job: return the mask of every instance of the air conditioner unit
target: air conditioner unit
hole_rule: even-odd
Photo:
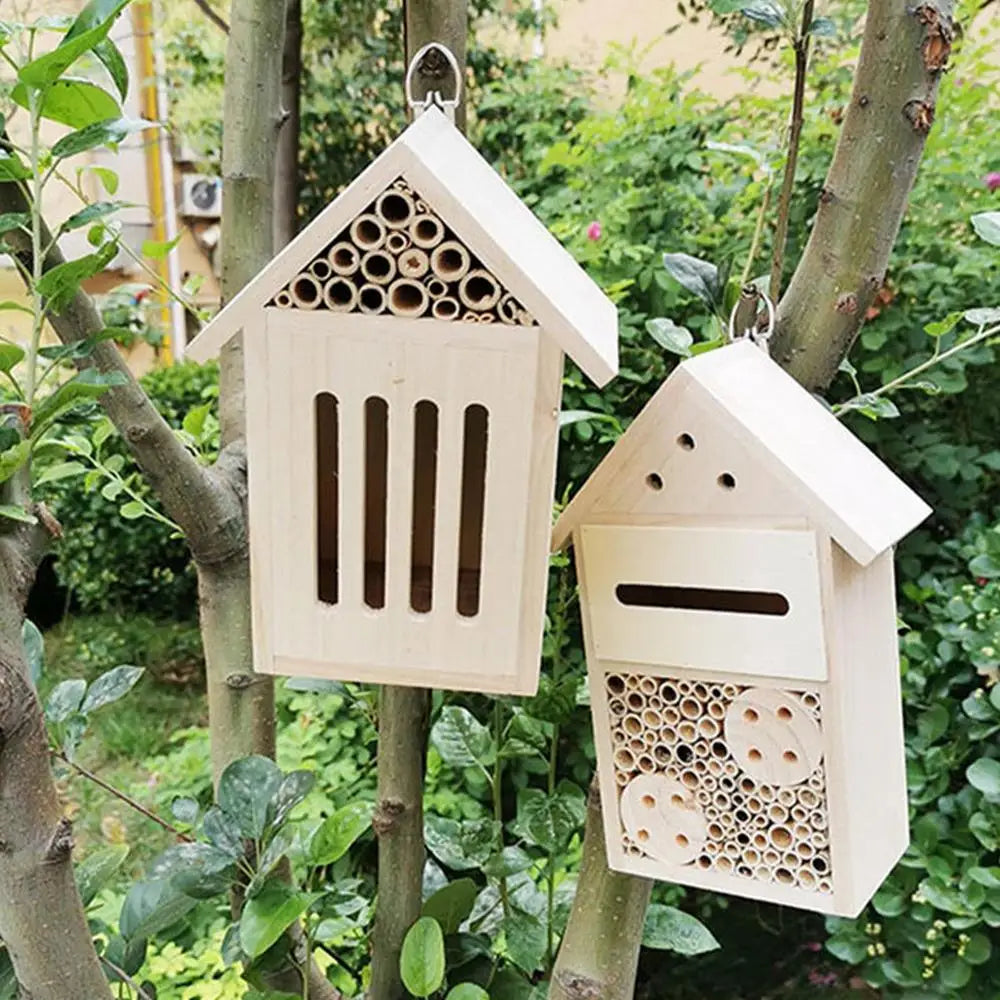
[[[181,175],[180,215],[190,217],[218,219],[221,215],[222,185],[220,177],[192,173]]]

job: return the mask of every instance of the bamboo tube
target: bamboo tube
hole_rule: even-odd
[[[616,770],[615,775],[615,781],[617,785],[623,787],[629,783],[632,779],[632,775],[630,771]]]
[[[655,730],[659,729],[661,720],[659,714],[652,707],[648,707],[642,711],[642,718],[647,727],[651,730]]]
[[[720,721],[725,718],[726,708],[724,704],[721,700],[713,700],[708,702],[707,707],[708,714],[713,720]]]
[[[655,678],[648,676],[642,676],[639,680],[638,689],[648,698],[657,694],[658,690],[658,685]]]
[[[699,868],[706,871],[712,867],[712,861],[711,857],[705,854],[698,857],[696,863]]]
[[[729,778],[732,782],[733,787],[735,788],[735,777],[738,773],[739,769],[733,760],[723,761],[724,772],[727,778]]]
[[[432,251],[430,260],[431,268],[435,275],[445,282],[459,281],[466,276],[471,265],[471,260],[468,252],[463,245],[452,240],[438,244]]]
[[[477,322],[484,324],[493,323],[495,318],[492,313],[488,312],[477,313]]]
[[[701,735],[707,739],[713,739],[719,735],[720,731],[719,723],[715,719],[708,717],[702,717],[698,723],[698,730]]]
[[[440,220],[432,215],[423,213],[415,216],[409,224],[409,235],[414,245],[426,250],[434,248],[444,240],[445,232],[444,227]]]
[[[627,674],[625,678],[626,687],[631,690],[638,690],[640,679],[638,675],[632,674]]]
[[[718,701],[723,698],[722,686],[718,684],[713,684],[709,686],[709,699]]]
[[[707,763],[701,759],[696,759],[692,765],[693,770],[700,776],[705,776],[707,771]]]
[[[770,882],[772,879],[772,868],[764,864],[759,864],[754,869],[754,876],[755,880],[763,882]]]
[[[708,761],[708,773],[718,780],[724,773],[723,765],[718,759],[713,758]]]
[[[289,294],[295,307],[310,310],[315,309],[323,302],[323,289],[318,280],[308,272],[301,272],[290,282]]]
[[[824,880],[819,881],[818,887],[818,891],[823,893],[828,894],[832,893],[832,883],[828,880]]]
[[[329,310],[339,312],[349,312],[357,306],[358,292],[354,284],[344,277],[336,276],[331,278],[325,283],[323,291],[323,300]]]
[[[385,297],[385,290],[377,284],[366,283],[359,290],[358,300],[360,312],[374,314],[383,312],[386,304]]]
[[[687,789],[695,789],[698,785],[698,777],[694,770],[689,768],[681,772],[681,782]]]
[[[680,704],[680,711],[682,716],[691,720],[696,720],[701,714],[701,706],[693,697],[685,697]]]
[[[289,308],[293,306],[293,301],[290,294],[287,289],[281,289],[275,296],[274,301],[276,306],[280,308]]]
[[[827,816],[825,810],[819,808],[810,813],[809,824],[814,830],[820,831],[827,829]]]
[[[662,700],[656,693],[647,699],[647,705],[653,710],[660,714],[664,708]]]
[[[745,794],[750,794],[756,791],[756,784],[752,778],[748,777],[745,777],[740,780],[739,785],[740,790]]]
[[[654,758],[661,767],[669,764],[672,759],[672,755],[670,748],[661,744],[657,744],[653,749]]]
[[[693,685],[692,692],[694,697],[703,702],[707,701],[709,697],[709,689],[703,682],[697,682]]]
[[[624,701],[618,697],[614,697],[609,700],[608,705],[609,714],[618,717],[624,716],[626,712],[626,707]]]
[[[605,686],[607,691],[612,695],[619,696],[623,694],[625,690],[625,683],[622,677],[617,674],[607,674],[605,681]]]
[[[777,796],[778,802],[787,807],[792,807],[795,803],[795,793],[793,789],[785,787],[778,789]]]
[[[651,748],[656,745],[658,738],[658,734],[654,731],[648,729],[641,735],[646,746]]]
[[[747,798],[747,807],[750,812],[755,815],[764,811],[764,805],[758,797],[755,795]]]
[[[762,860],[772,868],[779,864],[781,859],[779,853],[772,848],[768,848],[762,852]]]
[[[661,739],[671,743],[675,742],[677,738],[677,733],[671,726],[661,726],[660,733]]]
[[[680,739],[687,743],[693,743],[697,738],[697,728],[691,721],[682,721],[677,728],[677,732]]]
[[[724,831],[721,825],[717,822],[710,822],[707,827],[707,834],[710,839],[717,841],[723,840],[724,836]]]
[[[679,698],[679,693],[675,684],[670,681],[664,681],[660,689],[660,694],[666,704],[671,704],[677,702]]]
[[[622,725],[625,732],[632,736],[639,736],[642,732],[644,728],[642,720],[638,715],[632,714],[627,714],[623,720]]]
[[[817,880],[814,874],[810,870],[802,868],[797,873],[797,881],[799,886],[804,889],[811,890],[815,889],[817,884]]]
[[[723,813],[727,813],[731,805],[731,800],[729,795],[724,791],[721,790],[716,792],[713,801],[714,805]]]
[[[636,712],[642,711],[646,706],[646,696],[637,690],[631,690],[626,694],[625,699],[626,703],[631,711]]]
[[[751,841],[752,845],[760,851],[762,852],[769,847],[769,840],[764,832],[758,832],[752,835]]]
[[[406,229],[416,213],[413,197],[405,191],[396,189],[384,192],[377,199],[375,205],[375,214],[388,229]]]
[[[683,744],[678,745],[675,752],[678,759],[681,763],[687,764],[692,762],[694,758],[694,754],[692,749],[689,745],[681,743]]]
[[[793,832],[797,840],[805,841],[812,837],[813,832],[809,826],[799,823],[793,827]]]
[[[637,766],[640,772],[644,774],[650,774],[656,772],[656,764],[652,757],[648,754],[642,754],[637,760]]]
[[[736,866],[736,874],[742,877],[749,878],[753,878],[753,870],[746,865],[741,863]]]
[[[732,872],[733,866],[732,860],[729,857],[721,856],[716,859],[716,867],[719,871],[727,874]]]
[[[788,810],[777,802],[769,807],[768,812],[769,818],[774,822],[780,824],[786,823],[789,817]]]
[[[825,780],[822,771],[817,771],[812,773],[808,780],[808,786],[812,789],[820,793],[825,792]]]
[[[711,745],[711,752],[712,756],[721,762],[728,756],[729,752],[727,744],[721,740],[715,740]]]
[[[757,790],[757,795],[765,802],[772,802],[776,796],[774,790],[771,785],[759,784]]]
[[[791,851],[786,851],[782,857],[782,862],[786,868],[787,867],[794,871],[798,868],[801,862],[797,855]]]
[[[637,755],[645,751],[645,742],[640,738],[636,737],[632,737],[627,744],[630,749]]]
[[[740,847],[737,844],[730,841],[725,844],[723,850],[725,855],[733,859],[738,859],[741,853]]]
[[[789,814],[794,822],[799,823],[803,823],[808,819],[809,811],[803,805],[795,805],[790,809]]]
[[[720,814],[718,808],[710,803],[709,805],[705,807],[704,812],[705,819],[710,822],[714,822],[718,823],[721,829]]]
[[[311,262],[309,266],[309,272],[321,282],[325,282],[331,276],[332,270],[329,261],[323,257],[319,257]]]
[[[688,696],[691,692],[692,686],[691,682],[687,680],[681,679],[676,682],[676,687],[679,694],[682,697]]]
[[[675,726],[680,722],[680,714],[677,709],[671,706],[668,706],[662,710],[662,716],[665,724]]]
[[[760,813],[752,815],[752,828],[759,829],[766,829],[769,825],[769,821],[767,817],[764,813]]]
[[[694,745],[695,756],[702,759],[708,758],[710,754],[710,748],[708,743],[703,740],[698,740]]]
[[[770,829],[769,834],[769,839],[771,843],[775,848],[783,851],[792,845],[793,841],[793,837],[791,832],[786,826],[775,826]]]
[[[367,213],[357,217],[351,225],[349,232],[351,241],[362,251],[372,251],[381,246],[385,239],[386,229],[382,222],[373,214]]]
[[[820,703],[818,695],[812,692],[806,692],[801,695],[801,701],[804,706],[810,710],[814,710],[818,708]]]
[[[743,850],[742,855],[743,861],[751,866],[751,867],[757,865],[760,861],[760,854],[754,847],[748,847]]]
[[[731,684],[724,684],[722,687],[722,693],[724,698],[729,699],[734,699],[739,692],[738,686]]]
[[[334,273],[344,276],[348,276],[356,273],[360,265],[360,253],[357,247],[351,243],[345,242],[339,242],[332,246],[327,255],[329,263]]]
[[[733,811],[734,819],[741,825],[748,823],[750,821],[751,817],[748,811],[744,808],[740,808]]]
[[[404,232],[397,230],[393,230],[387,234],[385,242],[385,247],[388,252],[398,255],[404,252],[409,247],[410,243],[409,239]]]
[[[400,254],[397,264],[400,274],[408,278],[420,278],[427,274],[430,265],[427,253],[421,249],[409,248]]]
[[[433,317],[439,320],[453,320],[457,318],[459,313],[459,305],[456,299],[445,296],[432,301],[431,310]]]
[[[382,285],[388,285],[395,276],[396,268],[395,259],[387,252],[380,250],[376,250],[363,255],[361,262],[361,271],[364,277],[370,282]]]
[[[447,284],[437,277],[431,277],[425,283],[428,293],[433,300],[448,297],[448,288]],[[457,306],[457,299],[455,299],[456,304]]]
[[[709,793],[714,793],[718,786],[717,781],[707,770],[707,765],[705,765],[705,771],[699,771],[701,778],[701,787]]]
[[[426,311],[430,301],[425,288],[418,282],[404,278],[395,281],[390,285],[388,299],[390,311],[395,315],[409,317],[417,317],[423,315]]]
[[[736,841],[740,846],[742,848],[750,845],[751,841],[750,835],[745,831],[741,829],[736,836]]]
[[[780,884],[791,885],[796,881],[792,871],[784,867],[779,867],[774,870],[774,880]]]
[[[810,838],[812,844],[817,851],[824,851],[828,846],[828,842],[826,834],[821,831],[814,831]]]
[[[711,799],[709,793],[703,788],[699,788],[695,794],[696,799],[698,803],[703,809],[709,805],[710,805]]]
[[[515,325],[518,323],[520,308],[518,304],[511,295],[508,293],[503,295],[497,307],[497,313],[502,322],[509,325]]]
[[[819,797],[814,790],[807,787],[798,789],[797,796],[799,803],[804,807],[808,809],[816,808],[820,803]]]
[[[429,206],[425,200],[415,195],[414,205],[418,213],[422,214],[426,214],[430,212]]]
[[[627,771],[635,767],[635,758],[632,752],[627,747],[619,747],[614,754],[614,760],[617,767]]]

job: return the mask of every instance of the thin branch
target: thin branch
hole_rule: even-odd
[[[789,217],[803,122],[804,95],[808,64],[810,31],[813,19],[814,0],[806,0],[803,9],[801,27],[794,44],[795,74],[792,111],[787,155],[781,192],[779,198],[776,228],[769,285],[769,294],[772,301],[777,302],[781,292],[781,277],[789,223]]]
[[[137,1000],[155,1000],[155,997],[146,991],[130,976],[121,968],[112,962],[103,955],[98,955],[100,962],[117,975],[132,989],[137,993]]]
[[[194,0],[196,5],[208,18],[213,23],[225,33],[228,34],[230,29],[228,24],[214,9],[207,0]]]
[[[53,750],[53,756],[57,757],[72,768],[79,774],[125,803],[133,809],[154,822],[184,842],[193,842],[193,838],[181,831],[125,793],[106,782],[95,774],[69,758],[62,751]]]

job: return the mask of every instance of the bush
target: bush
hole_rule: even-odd
[[[197,615],[197,579],[186,544],[165,525],[146,517],[124,521],[119,512],[120,502],[108,501],[98,488],[87,490],[84,476],[53,482],[47,489],[47,499],[63,526],[63,536],[56,545],[56,574],[60,583],[69,590],[72,603],[85,612],[140,612],[178,620],[190,620]],[[216,365],[179,364],[149,372],[140,381],[161,413],[174,428],[179,428],[187,412],[218,397]],[[117,437],[106,445],[106,451],[128,456],[124,443]],[[150,489],[141,479],[137,487],[141,495],[157,506]],[[129,457],[125,469],[134,467]]]

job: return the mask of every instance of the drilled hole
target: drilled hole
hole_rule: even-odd
[[[797,754],[792,750],[787,750],[782,754],[783,759],[786,763],[793,764],[797,763],[799,758]]]
[[[786,722],[791,720],[793,712],[786,706],[782,706],[777,709],[776,714],[778,719]]]
[[[659,474],[654,472],[647,475],[645,480],[646,484],[649,488],[657,491],[662,490],[664,484],[662,476]]]
[[[750,748],[747,755],[749,760],[754,763],[758,762],[762,760],[762,755],[760,751],[756,748]]]
[[[731,473],[725,472],[720,475],[717,480],[718,485],[724,489],[731,490],[736,487],[736,479]]]
[[[656,803],[655,798],[649,794],[642,796],[640,800],[642,805],[647,808],[654,808]]]
[[[743,714],[743,719],[748,723],[756,723],[759,719],[759,714],[754,708],[747,708]]]
[[[677,443],[682,449],[690,451],[694,449],[696,445],[694,438],[689,433],[683,433],[677,437]]]
[[[648,831],[644,829],[637,830],[637,838],[639,842],[644,843],[649,840],[649,835]]]
[[[685,834],[677,834],[675,838],[675,842],[680,848],[685,848],[689,845],[689,841]]]

